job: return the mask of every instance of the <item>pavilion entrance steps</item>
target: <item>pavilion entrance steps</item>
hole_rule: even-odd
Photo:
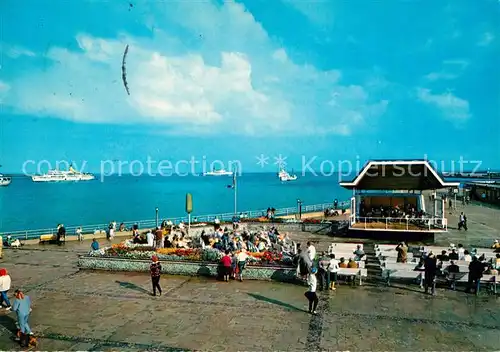
[[[378,283],[383,282],[382,274],[382,270],[381,270],[379,261],[376,255],[373,243],[366,243],[363,245],[363,249],[366,255],[365,267],[368,275],[365,281],[373,283]]]

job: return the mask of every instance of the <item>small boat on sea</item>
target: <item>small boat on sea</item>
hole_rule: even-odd
[[[11,182],[12,181],[11,177],[3,176],[5,175],[0,174],[0,187],[3,186],[8,186]]]
[[[207,172],[203,173],[204,176],[232,176],[233,174],[233,172],[231,171],[226,171],[225,169],[221,169],[219,170],[214,170]]]
[[[94,180],[95,176],[91,174],[87,173],[82,173],[75,170],[70,166],[69,171],[49,170],[47,174],[35,175],[31,176],[33,182],[68,182],[83,181],[87,181]]]
[[[293,181],[297,180],[297,176],[294,174],[289,174],[286,170],[282,169],[279,170],[278,176],[281,182],[284,182]]]

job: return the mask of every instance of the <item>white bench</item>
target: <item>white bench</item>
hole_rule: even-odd
[[[487,259],[495,258],[497,253],[495,253],[495,250],[490,248],[474,248],[477,250],[476,253],[477,257],[481,256],[483,253]],[[432,251],[435,255],[439,255],[441,254],[443,250],[447,252],[448,255],[451,251],[451,248],[447,247],[435,246],[424,246],[424,251],[427,252]],[[458,248],[455,248],[456,251],[458,251]],[[471,252],[471,250],[468,251]]]
[[[405,270],[414,270],[418,263],[383,263],[380,267],[384,269]],[[469,270],[469,269],[468,265],[458,265],[460,273],[461,272],[465,272],[466,274]],[[446,269],[447,265],[443,265],[442,270]]]
[[[333,254],[335,255],[335,259],[340,260],[340,258],[345,258],[343,259],[348,260],[349,258],[353,258],[354,260],[355,254],[354,256],[353,252],[338,251],[334,251]],[[364,255],[361,259],[361,261],[365,261],[366,259],[366,255]]]
[[[359,268],[340,268],[338,272],[337,271],[337,275],[346,276],[355,278],[359,278],[359,284],[362,285],[362,279],[367,277],[368,276],[367,271],[367,269]]]
[[[411,279],[415,280],[420,279],[421,284],[423,280],[424,272],[422,271],[417,271],[405,270],[391,269],[383,268],[382,271],[382,278],[385,278],[386,280],[387,285],[390,285],[390,280],[394,278],[395,279]]]
[[[424,271],[412,270],[400,270],[388,268],[384,268],[382,271],[382,277],[386,279],[387,285],[390,285],[390,279],[411,279],[420,281],[420,287],[423,287],[423,283],[425,274]],[[455,278],[455,283],[468,283],[468,272],[462,272],[458,273],[450,273],[444,277],[437,277],[437,279],[444,279],[449,282],[453,281]],[[483,274],[483,275],[480,281],[483,284],[487,284],[491,285],[494,293],[497,294],[497,286],[500,281],[500,275]]]
[[[387,263],[397,263],[397,257],[386,257],[380,256],[378,257],[380,264]],[[418,264],[420,258],[414,257],[416,258],[407,258],[407,263]]]
[[[376,252],[376,256],[380,258],[397,258],[398,256],[398,252],[396,251],[385,251],[381,252]],[[407,259],[412,259],[414,258],[413,253],[407,253]]]
[[[480,281],[482,282],[480,283],[486,283],[492,285],[494,294],[497,294],[497,284],[500,283],[500,275],[483,274],[483,276]]]
[[[355,249],[356,251],[358,244],[362,250],[364,248],[363,243],[331,243],[329,247],[330,248],[344,249],[351,250],[352,248],[353,252]]]

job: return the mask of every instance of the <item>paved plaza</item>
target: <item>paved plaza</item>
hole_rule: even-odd
[[[319,316],[312,316],[306,313],[305,287],[275,282],[250,281],[223,283],[212,279],[171,276],[162,277],[164,296],[150,297],[150,278],[145,274],[77,271],[76,262],[78,253],[86,252],[91,242],[67,243],[63,248],[52,245],[27,247],[21,250],[5,250],[1,266],[7,268],[12,276],[13,288],[22,287],[32,297],[34,304],[31,322],[32,329],[41,337],[39,350],[143,351],[148,350],[260,351],[317,350],[398,350],[482,350],[487,351],[500,350],[500,298],[484,293],[477,297],[463,293],[439,289],[436,297],[425,296],[416,285],[392,287],[367,284],[361,287],[340,286],[335,293],[320,293]],[[446,239],[473,245],[488,245],[500,229],[497,211],[488,208],[468,207],[470,229],[467,234],[451,229]],[[0,315],[0,350],[10,350],[18,347],[10,338],[16,317],[1,310]],[[324,236],[313,236],[325,242],[331,240]],[[295,235],[305,240],[311,235]]]

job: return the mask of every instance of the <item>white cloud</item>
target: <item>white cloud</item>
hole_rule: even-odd
[[[439,71],[430,73],[424,76],[425,79],[429,81],[448,80],[453,80],[459,77],[469,65],[469,61],[462,59],[451,59],[449,60],[444,60],[442,63],[443,68]]]
[[[448,60],[444,60],[443,63],[445,65],[453,66],[457,66],[461,69],[464,69],[468,67],[470,63],[469,62],[468,60],[462,59],[450,59]]]
[[[433,106],[440,110],[444,117],[458,124],[466,120],[470,117],[469,102],[454,95],[450,92],[439,94],[433,94],[429,89],[417,88],[417,93],[419,100],[423,102]]]
[[[2,81],[0,81],[0,93],[2,92],[6,92],[10,88],[8,84]]]
[[[487,32],[483,34],[477,45],[482,46],[488,46],[495,38],[494,34],[490,32]]]
[[[388,102],[374,100],[364,87],[341,84],[341,72],[336,70],[322,71],[310,65],[297,65],[288,56],[285,50],[274,44],[262,27],[242,5],[228,2],[220,6],[206,3],[189,6],[180,2],[168,7],[168,11],[155,11],[162,21],[175,22],[197,38],[203,36],[200,46],[194,49],[182,45],[184,38],[174,38],[172,34],[156,30],[158,37],[154,40],[123,35],[119,39],[97,38],[87,34],[77,35],[78,50],[54,47],[45,55],[50,62],[46,67],[29,71],[10,82],[11,89],[5,101],[18,112],[91,123],[127,124],[132,123],[158,124],[171,133],[218,133],[223,130],[233,133],[248,134],[270,134],[278,132],[284,134],[315,133],[319,130],[329,133],[349,134],[354,125],[362,124],[366,117],[376,117],[384,112]],[[130,97],[121,83],[121,59],[127,43],[129,47],[126,68]],[[329,104],[334,91],[341,92],[337,107]],[[159,29],[158,19],[149,19],[156,22]]]
[[[0,80],[0,104],[3,104],[3,99],[4,97],[10,89],[10,86],[6,83]]]
[[[283,49],[279,49],[274,52],[272,58],[280,62],[287,62],[288,60],[288,56],[285,50]]]
[[[2,53],[11,58],[16,59],[23,56],[34,57],[37,55],[33,52],[25,48],[18,46],[12,46],[8,45],[5,43],[0,43],[0,53]]]
[[[426,79],[430,81],[443,80],[452,80],[457,78],[458,76],[459,75],[455,74],[448,73],[444,71],[439,71],[441,72],[433,72],[426,75],[425,78]]]

